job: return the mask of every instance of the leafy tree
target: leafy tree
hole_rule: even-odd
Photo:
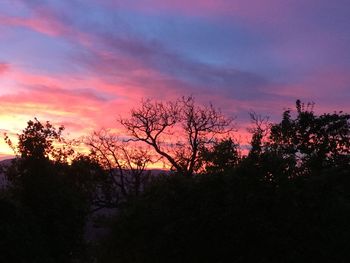
[[[262,118],[255,114],[251,115],[254,125],[250,130],[252,133],[251,149],[247,157],[243,159],[241,166],[247,169],[255,169],[260,176],[262,180],[267,180],[280,185],[294,177],[318,174],[324,170],[337,167],[342,167],[346,169],[350,164],[350,115],[342,112],[326,113],[318,116],[313,112],[314,104],[310,103],[305,105],[298,100],[296,103],[296,117],[293,118],[291,109],[284,111],[281,122],[272,124],[268,122],[266,118]]]
[[[62,135],[64,128],[63,126],[56,128],[49,122],[43,124],[35,118],[34,121],[28,121],[27,126],[23,131],[23,133],[18,135],[18,145],[14,146],[8,136],[5,136],[5,140],[8,144],[15,152],[19,156],[22,158],[41,159],[46,159],[50,158],[55,161],[67,161],[67,158],[71,156],[73,152],[72,148],[66,142]]]
[[[200,156],[204,164],[206,173],[221,173],[226,172],[235,168],[239,164],[240,160],[239,145],[232,140],[232,138],[227,138],[229,139],[224,139],[214,143],[213,147],[209,148],[205,148],[201,151]]]
[[[141,107],[132,110],[130,118],[121,120],[121,124],[125,127],[129,134],[134,140],[143,142],[151,146],[155,151],[158,154],[171,165],[172,169],[184,175],[190,176],[200,168],[199,151],[203,148],[212,143],[219,134],[226,134],[233,129],[231,127],[232,120],[227,118],[211,105],[207,106],[200,106],[196,104],[193,97],[183,97],[175,101],[161,102],[149,100],[143,101]]]
[[[286,169],[291,171],[292,176],[305,175],[319,172],[323,169],[327,168],[350,165],[350,115],[341,112],[330,114],[329,113],[318,116],[313,112],[313,104],[309,104],[305,105],[298,100],[296,103],[297,115],[294,120],[291,116],[291,111],[288,110],[283,113],[283,119],[281,123],[272,125],[268,143],[266,145],[267,151],[276,153],[289,163]]]
[[[47,262],[70,262],[82,252],[83,244],[84,225],[88,214],[89,204],[85,194],[76,182],[72,174],[73,170],[67,161],[74,156],[71,148],[62,137],[63,127],[56,128],[47,121],[44,125],[36,119],[33,121],[29,121],[28,125],[18,137],[18,145],[14,146],[6,136],[6,141],[14,148],[18,156],[11,167],[6,171],[6,175],[10,182],[10,191],[14,200],[21,204],[32,216],[35,223],[38,227],[42,238],[36,245],[45,244],[44,248],[47,255]],[[27,263],[28,255],[22,254],[22,261]]]

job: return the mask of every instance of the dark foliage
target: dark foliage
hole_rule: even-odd
[[[282,123],[268,124],[265,118],[254,118],[257,127],[253,128],[252,149],[248,156],[242,159],[237,158],[237,152],[233,143],[223,141],[211,150],[203,153],[203,159],[207,161],[207,174],[190,177],[178,176],[160,178],[140,196],[126,203],[111,225],[111,232],[101,245],[100,262],[115,262],[252,262],[348,262],[350,258],[350,229],[347,224],[350,220],[350,167],[349,158],[350,140],[350,115],[341,113],[315,115],[310,104],[306,106],[297,101],[297,117],[293,119],[289,110],[284,112]]]
[[[207,148],[203,148],[200,153],[200,159],[203,164],[205,173],[221,173],[226,172],[235,168],[239,164],[241,157],[239,151],[239,145],[232,140],[232,138],[228,138],[214,143],[213,147],[211,149]]]
[[[13,260],[19,262],[70,262],[80,257],[83,251],[83,239],[84,227],[88,213],[89,205],[88,190],[86,186],[89,181],[87,176],[86,183],[80,183],[79,175],[84,171],[78,164],[78,160],[71,166],[67,161],[72,155],[72,149],[66,144],[61,136],[62,127],[57,129],[48,122],[43,124],[36,120],[29,121],[26,129],[18,136],[19,142],[15,149],[19,156],[7,170],[6,175],[10,183],[8,194],[14,202],[19,203],[18,207],[13,205],[15,210],[6,216],[15,218],[20,226],[17,230],[13,226],[11,220],[7,220],[3,226],[8,231],[16,230],[12,234],[7,233],[3,241],[11,244],[11,239],[22,240],[0,253],[1,255],[16,256],[16,260],[9,258],[4,258],[4,263]],[[16,253],[28,242],[31,254],[25,253]],[[3,203],[8,207],[11,203]],[[12,144],[7,138],[8,144]],[[85,166],[85,172],[89,168]],[[22,226],[23,236],[20,230]],[[39,257],[41,261],[34,259]]]
[[[2,214],[0,218],[0,262],[94,262],[151,263],[164,262],[277,262],[350,262],[350,115],[342,112],[317,116],[313,111],[313,104],[305,105],[297,101],[295,119],[290,110],[284,111],[281,123],[269,124],[268,119],[252,113],[253,127],[250,153],[245,157],[240,157],[238,145],[232,139],[212,140],[209,148],[208,143],[196,144],[195,151],[189,151],[193,158],[189,169],[175,169],[177,174],[154,177],[146,188],[137,186],[137,193],[129,194],[119,202],[117,215],[108,222],[111,232],[96,246],[97,256],[93,260],[87,256],[95,252],[95,247],[87,253],[83,237],[84,225],[91,210],[109,207],[116,199],[120,190],[111,180],[115,179],[101,160],[111,161],[96,154],[89,156],[75,155],[71,147],[62,137],[63,127],[57,129],[48,122],[44,125],[37,120],[27,122],[28,126],[19,137],[19,144],[15,148],[7,137],[6,140],[19,156],[11,166],[5,170],[11,186],[0,194],[0,207]],[[107,148],[98,148],[102,154],[111,149],[116,164],[120,163],[117,150],[126,148],[115,147],[114,141],[108,141]],[[140,163],[144,170],[143,160],[148,156],[144,151],[135,155],[128,155],[128,165]],[[191,115],[188,131],[192,131],[192,120],[197,119]],[[92,142],[105,143],[105,138]],[[186,161],[180,150],[176,153]],[[158,112],[152,109],[152,115],[157,116]],[[203,172],[193,176],[193,171]],[[182,164],[174,162],[173,166]]]
[[[264,146],[267,154],[271,153],[280,156],[285,162],[285,170],[288,170],[290,176],[298,176],[316,174],[324,169],[334,167],[342,167],[350,165],[350,114],[339,113],[325,114],[318,116],[313,112],[313,104],[309,104],[305,105],[298,100],[296,103],[297,116],[293,120],[290,109],[284,112],[282,121],[278,124],[272,125],[269,138],[269,142]]]
[[[251,171],[243,170],[238,174],[232,174],[224,176],[204,176],[185,178],[181,176],[164,178],[158,181],[140,197],[130,202],[121,212],[117,219],[113,222],[111,235],[101,246],[101,262],[248,262],[348,262],[350,254],[350,229],[348,225],[350,218],[350,196],[348,192],[350,185],[350,171],[328,170],[314,177],[302,178],[290,181],[282,187],[277,187],[265,181],[260,181]]]
[[[0,244],[0,262],[13,263],[32,263],[37,262],[39,263],[52,262],[47,252],[47,248],[40,230],[32,213],[27,209],[23,207],[14,201],[3,191],[0,195],[0,209],[1,213],[0,222],[0,237],[1,235]]]

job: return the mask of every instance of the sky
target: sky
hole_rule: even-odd
[[[169,100],[182,96],[193,95],[199,104],[211,102],[229,116],[236,116],[237,127],[244,135],[244,129],[249,123],[249,111],[254,111],[278,121],[284,109],[292,108],[296,100],[316,102],[315,110],[321,113],[339,110],[350,112],[350,0],[132,0],[0,0],[0,132],[14,135],[24,129],[27,121],[36,117],[40,120],[64,125],[71,136],[85,135],[101,128],[117,128],[117,118],[127,115],[131,108],[138,106],[142,98]],[[0,140],[0,159],[8,156],[12,151]]]

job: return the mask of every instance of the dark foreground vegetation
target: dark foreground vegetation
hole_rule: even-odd
[[[62,135],[63,127],[56,128],[49,123],[42,124],[37,120],[29,121],[27,127],[19,137],[19,144],[15,145],[6,137],[8,143],[18,155],[11,166],[3,169],[9,184],[0,192],[0,262],[120,262],[124,263],[171,262],[350,262],[350,115],[340,112],[316,115],[311,104],[304,105],[297,100],[295,112],[285,110],[280,123],[269,123],[268,119],[252,113],[252,139],[248,156],[241,156],[239,144],[230,137],[231,122],[212,106],[204,107],[197,106],[191,97],[168,103],[144,101],[139,109],[133,110],[130,118],[121,121],[132,140],[122,140],[105,130],[80,140],[91,148],[90,155],[77,154],[74,150],[76,142],[66,142]],[[93,240],[87,240],[84,234],[87,221],[97,216],[102,209],[117,209],[117,213],[101,221],[108,233]],[[171,171],[162,175],[152,176],[145,168],[149,163],[162,160],[171,166]],[[175,136],[175,132],[182,132],[182,141],[170,142]],[[140,147],[140,142],[150,148]]]

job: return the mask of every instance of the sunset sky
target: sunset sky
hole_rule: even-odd
[[[68,132],[75,136],[87,134],[102,127],[111,128],[116,127],[118,116],[124,116],[145,97],[166,100],[185,95],[194,95],[199,103],[211,102],[227,115],[235,116],[239,128],[243,129],[249,121],[248,111],[253,110],[278,121],[283,110],[294,105],[296,99],[316,102],[316,110],[321,113],[337,110],[350,111],[350,0],[137,0],[0,0],[0,131],[15,134],[25,128],[27,120],[35,118],[65,125]],[[11,152],[0,139],[0,159],[6,157]]]

